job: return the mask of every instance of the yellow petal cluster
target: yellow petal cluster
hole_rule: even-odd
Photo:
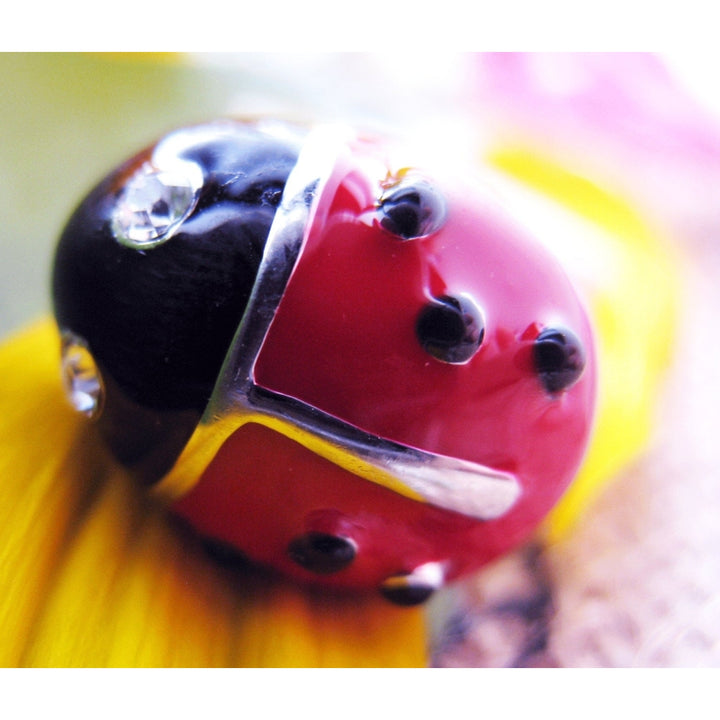
[[[423,611],[395,607],[376,596],[338,597],[302,588],[250,567],[222,567],[206,556],[196,539],[143,494],[107,455],[91,427],[66,406],[59,382],[57,332],[50,320],[35,324],[0,346],[0,517],[0,667],[412,667],[427,664]]]

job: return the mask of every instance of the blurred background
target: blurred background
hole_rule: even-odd
[[[303,121],[346,121],[384,129],[423,125],[440,116],[452,117],[451,105],[458,101],[467,68],[461,56],[424,57],[406,53],[387,56],[356,54],[275,54],[201,55],[0,53],[0,115],[4,135],[0,148],[0,217],[0,334],[17,327],[33,316],[48,310],[48,278],[54,243],[74,206],[91,186],[120,161],[174,127],[227,114],[244,116],[267,115]]]
[[[173,127],[222,115],[268,115],[302,121],[340,121],[421,141],[443,156],[479,160],[483,147],[510,132],[532,137],[533,142],[623,184],[666,222],[680,226],[683,235],[703,236],[720,213],[718,177],[717,113],[720,109],[720,94],[713,88],[713,57],[676,54],[661,57],[616,55],[537,55],[531,64],[520,56],[404,51],[395,53],[284,53],[198,54],[0,53],[0,114],[4,134],[0,147],[0,335],[48,309],[48,277],[54,244],[63,224],[85,191],[119,161]]]
[[[54,245],[66,219],[86,191],[116,164],[174,127],[222,115],[267,115],[301,121],[340,121],[422,143],[427,150],[456,162],[479,165],[493,148],[522,146],[619,195],[656,229],[674,259],[680,291],[677,324],[672,323],[673,361],[659,394],[652,439],[645,453],[623,469],[572,533],[537,555],[519,553],[446,595],[435,611],[434,663],[440,665],[687,666],[720,665],[720,529],[716,521],[720,499],[718,429],[720,398],[716,309],[720,302],[720,98],[713,75],[718,57],[699,54],[477,54],[404,51],[400,53],[100,54],[0,53],[0,188],[0,337],[51,311],[48,287]],[[549,586],[550,597],[537,614],[502,612],[509,598],[541,596]],[[638,343],[645,342],[642,318],[638,321]]]

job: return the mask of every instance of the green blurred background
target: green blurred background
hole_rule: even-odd
[[[203,55],[0,53],[0,115],[3,130],[0,150],[0,336],[51,310],[48,286],[54,244],[66,219],[87,190],[115,165],[172,127],[225,114],[255,115],[264,114],[303,120],[340,120],[387,127],[448,109],[455,92],[448,78],[455,77],[453,56],[381,58],[365,54],[261,54]]]
[[[2,142],[0,146],[0,218],[0,331],[1,335],[49,309],[48,283],[54,243],[68,215],[90,186],[122,159],[173,126],[228,111],[228,98],[241,91],[243,74],[220,66],[200,67],[172,57],[25,53],[0,55]],[[249,93],[253,91],[249,78],[245,84]]]

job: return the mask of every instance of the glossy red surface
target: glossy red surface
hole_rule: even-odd
[[[306,243],[259,356],[255,380],[261,386],[301,400],[377,436],[431,452],[468,460],[516,475],[523,491],[513,509],[497,520],[481,522],[407,498],[352,475],[265,428],[249,425],[230,437],[197,486],[176,507],[202,531],[238,545],[248,555],[304,580],[345,587],[374,587],[391,574],[406,572],[430,560],[444,563],[448,580],[471,570],[522,541],[553,506],[571,480],[581,460],[591,427],[595,381],[591,329],[576,295],[557,262],[495,204],[486,188],[454,178],[430,177],[447,202],[447,221],[437,233],[425,238],[402,241],[379,226],[374,205],[386,177],[368,160],[375,148],[359,144],[340,159],[320,201]],[[463,366],[439,362],[423,350],[414,331],[419,313],[433,297],[470,294],[485,314],[485,335],[478,353]],[[568,327],[581,339],[589,360],[577,384],[553,397],[544,390],[533,365],[533,340],[546,327]],[[359,549],[351,566],[330,575],[318,575],[297,566],[286,553],[289,541],[311,530],[351,537]]]

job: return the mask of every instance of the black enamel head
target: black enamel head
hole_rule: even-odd
[[[84,339],[93,356],[129,398],[141,404],[160,410],[203,409],[246,303],[284,184],[297,158],[297,147],[244,124],[227,122],[176,132],[102,181],[74,212],[63,233],[56,254],[53,278],[54,307],[59,327]]]
[[[68,348],[89,355],[101,376],[105,406],[97,421],[119,453],[142,454],[141,447],[155,445],[183,413],[193,425],[206,405],[252,289],[264,245],[289,174],[297,161],[300,142],[289,135],[280,136],[246,123],[222,121],[175,131],[110,174],[92,190],[69,219],[59,242],[52,276],[55,316]],[[171,413],[176,420],[164,422]]]

